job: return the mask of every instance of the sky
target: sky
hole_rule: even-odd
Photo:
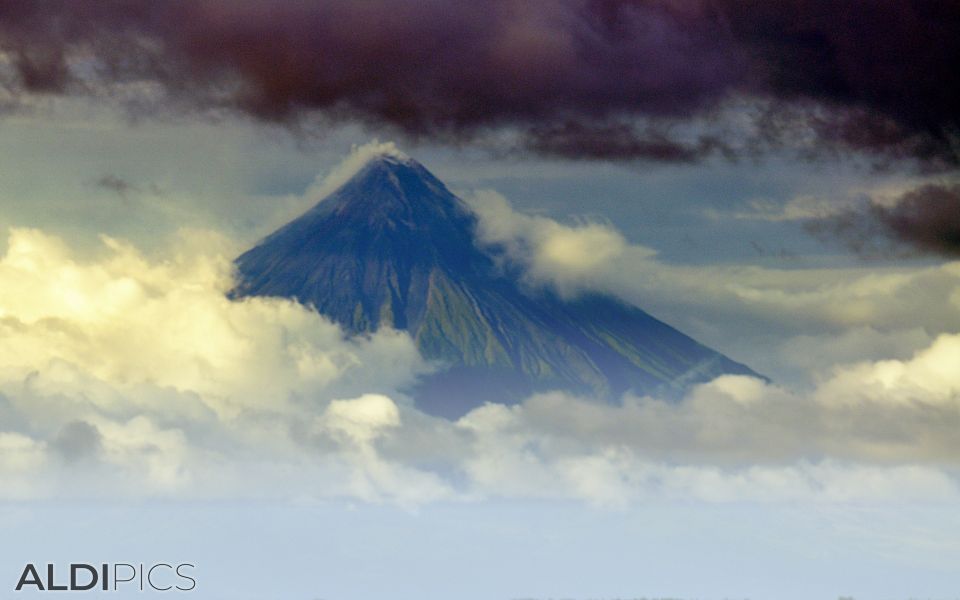
[[[183,5],[114,0],[69,3],[0,3],[0,530],[0,569],[0,590],[14,585],[24,562],[197,560],[205,598],[838,598],[954,598],[960,535],[957,425],[960,421],[960,114],[960,13],[952,2],[820,2],[637,1],[469,2],[206,0]],[[680,403],[629,394],[614,406],[560,392],[540,393],[515,406],[488,404],[453,422],[424,415],[399,389],[430,369],[402,331],[348,340],[329,320],[289,300],[265,298],[231,302],[232,258],[313,205],[374,153],[404,151],[422,163],[465,200],[479,218],[478,243],[503,246],[529,281],[570,295],[599,290],[625,299],[769,378],[725,376],[691,389]]]

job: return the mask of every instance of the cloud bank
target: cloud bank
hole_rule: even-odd
[[[942,334],[911,356],[890,360],[866,360],[834,367],[810,391],[795,390],[744,377],[727,376],[693,389],[681,404],[627,395],[616,407],[557,392],[537,395],[514,407],[488,403],[453,423],[423,415],[398,391],[425,369],[409,337],[390,331],[348,341],[324,318],[291,302],[277,299],[226,300],[231,266],[209,234],[189,233],[164,260],[147,260],[132,246],[107,238],[101,255],[81,260],[60,241],[37,230],[12,230],[0,267],[0,467],[2,498],[268,498],[304,501],[336,497],[414,506],[427,502],[511,498],[572,499],[606,507],[679,499],[692,501],[941,502],[959,499],[956,428],[960,423],[960,335]],[[533,220],[522,224],[546,238],[557,235],[575,245],[618,248],[623,240]],[[540,244],[552,265],[570,263],[548,241]]]
[[[549,285],[566,294],[576,294],[585,289],[598,290],[619,295],[680,325],[682,329],[710,336],[721,331],[722,340],[709,339],[711,346],[723,348],[732,336],[729,323],[739,323],[740,336],[757,329],[783,336],[830,333],[860,327],[910,330],[918,327],[930,332],[960,330],[960,264],[952,262],[931,266],[900,268],[828,268],[781,269],[741,265],[676,265],[661,260],[653,248],[627,242],[612,224],[599,222],[564,224],[548,218],[520,213],[498,192],[487,190],[466,196],[467,202],[479,217],[478,234],[481,243],[524,272],[532,285]],[[728,326],[711,329],[690,319],[693,314],[703,321],[725,322]],[[948,222],[936,226],[949,227]]]
[[[859,208],[846,210],[806,220],[805,226],[814,235],[829,241],[839,240],[856,253],[867,256],[884,256],[915,253],[943,256],[953,258],[960,256],[960,184],[927,184],[904,193],[888,205],[873,201]]]
[[[6,105],[15,106],[27,97],[80,93],[123,102],[143,115],[172,110],[232,111],[267,121],[296,122],[309,115],[354,120],[437,141],[463,141],[493,130],[516,136],[512,148],[574,158],[635,159],[688,162],[715,154],[733,155],[760,152],[805,138],[807,152],[859,150],[891,160],[915,159],[932,168],[955,167],[960,88],[957,83],[960,11],[953,2],[791,0],[784,2],[713,0],[569,0],[547,3],[500,0],[490,3],[320,0],[306,2],[209,0],[187,3],[157,3],[144,0],[84,0],[68,3],[0,2],[0,37]]]

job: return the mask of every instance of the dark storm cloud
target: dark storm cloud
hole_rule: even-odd
[[[863,209],[847,211],[839,214],[809,221],[806,225],[809,231],[820,238],[828,240],[840,240],[854,251],[867,256],[912,253],[934,254],[950,257],[960,257],[960,184],[946,185],[926,185],[902,195],[894,206],[885,206],[872,203]]]
[[[575,159],[580,158],[603,159],[640,159],[661,162],[694,163],[711,154],[720,153],[729,157],[734,157],[734,150],[717,137],[702,135],[693,141],[681,141],[671,136],[670,132],[648,127],[642,129],[622,123],[604,124],[568,121],[557,125],[532,127],[526,131],[525,144],[527,149],[546,155]]]
[[[574,0],[538,1],[374,0],[364,1],[198,0],[191,2],[150,2],[146,0],[81,0],[58,2],[0,0],[0,38],[21,91],[50,94],[88,90],[104,84],[156,82],[178,106],[236,110],[259,119],[293,123],[315,114],[390,126],[409,135],[443,141],[463,141],[500,127],[517,132],[520,146],[536,152],[571,157],[692,161],[714,153],[730,154],[731,144],[714,134],[682,138],[663,125],[709,120],[731,96],[759,100],[767,109],[752,117],[756,131],[747,147],[765,147],[782,142],[799,120],[816,134],[815,148],[864,151],[895,159],[916,158],[935,167],[954,166],[958,159],[953,146],[960,103],[960,4],[950,1],[868,0]]]

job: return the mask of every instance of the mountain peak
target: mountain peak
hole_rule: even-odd
[[[425,311],[425,293],[438,278],[477,277],[494,269],[492,260],[474,245],[476,218],[463,201],[451,193],[444,184],[413,158],[391,152],[355,152],[349,160],[349,177],[303,215],[279,229],[236,260],[240,277],[232,296],[257,295],[289,296],[310,305],[344,326],[351,333],[374,331],[383,324],[406,330],[419,323]]]
[[[422,170],[426,171],[422,164],[410,157],[405,155],[398,155],[391,152],[382,152],[368,157],[365,162],[359,165],[355,173],[343,183],[345,184],[368,175],[372,172],[381,171],[393,173],[402,172],[408,170],[412,170],[417,171]]]
[[[382,143],[375,140],[369,143],[359,146],[354,146],[349,155],[330,171],[319,184],[314,193],[321,198],[325,197],[336,191],[342,186],[368,169],[377,167],[388,168],[395,166],[419,164],[407,154],[403,152],[392,142],[386,142]]]
[[[379,159],[397,162],[407,162],[411,161],[416,162],[408,154],[404,152],[393,142],[381,142],[374,140],[369,143],[354,147],[351,151],[351,156],[369,157],[371,159]]]
[[[281,296],[295,299],[342,325],[350,335],[390,327],[409,332],[424,358],[445,366],[413,392],[418,405],[431,413],[455,417],[486,401],[517,401],[533,390],[560,388],[612,399],[629,389],[648,394],[677,388],[725,373],[753,374],[751,370],[711,350],[633,306],[599,293],[569,302],[546,290],[530,291],[517,274],[498,269],[494,258],[476,244],[476,215],[423,166],[389,145],[358,148],[335,174],[342,179],[328,195],[304,215],[282,227],[237,259],[238,282],[232,296]]]
[[[444,186],[441,182],[420,163],[412,158],[383,153],[370,157],[366,162],[362,164],[352,176],[344,182],[338,192],[344,188],[368,185],[370,179],[380,179],[381,184],[385,183],[394,188],[400,190],[426,180],[435,185]]]
[[[366,166],[375,163],[389,166],[392,165],[420,165],[420,163],[405,153],[397,149],[392,145],[388,147],[379,147],[375,152],[371,152],[367,161]]]
[[[378,154],[369,158],[344,182],[305,215],[335,214],[344,226],[350,224],[355,227],[369,226],[378,229],[385,227],[410,234],[432,232],[434,237],[442,231],[449,233],[449,227],[473,218],[460,199],[453,195],[440,180],[414,159],[390,152]],[[422,238],[421,242],[427,243],[431,240]],[[354,229],[358,234],[362,229]]]

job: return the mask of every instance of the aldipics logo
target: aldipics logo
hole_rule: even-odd
[[[63,570],[51,563],[39,567],[31,563],[25,566],[14,591],[95,591],[118,592],[122,591],[157,592],[189,592],[196,588],[197,582],[193,576],[196,566],[189,563],[172,564],[168,563],[145,564],[113,563],[104,563],[97,565],[82,563],[71,563]]]

